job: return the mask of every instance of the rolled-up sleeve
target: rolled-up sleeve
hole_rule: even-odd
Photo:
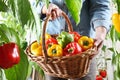
[[[109,28],[110,30],[111,22],[111,15],[110,4],[110,0],[90,0],[90,12],[89,10],[91,18],[91,23],[90,21],[92,28],[93,26],[94,31],[96,27],[98,27],[102,26],[106,28],[108,32]]]

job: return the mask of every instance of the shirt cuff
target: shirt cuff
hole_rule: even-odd
[[[106,28],[107,32],[110,30],[111,24],[110,26],[111,22],[110,24],[111,21],[103,20],[105,19],[100,19],[98,20],[94,20],[91,24],[93,28],[94,31],[95,29],[96,28],[101,26]]]

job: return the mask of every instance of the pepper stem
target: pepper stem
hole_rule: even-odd
[[[69,48],[68,51],[70,54],[73,50],[73,48]]]
[[[58,53],[57,52],[56,49],[53,49],[52,52],[54,54]]]
[[[89,44],[89,40],[88,42],[87,40],[83,42],[83,45],[88,46]]]

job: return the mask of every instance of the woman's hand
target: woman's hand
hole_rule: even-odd
[[[96,50],[91,56],[92,59],[95,55],[97,55],[101,49],[103,45],[103,43],[105,39],[107,31],[105,27],[98,27],[95,29],[96,33],[94,45],[96,49]]]
[[[51,13],[51,19],[53,20],[60,16],[62,12],[62,10],[56,5],[51,3],[50,5],[49,3],[48,9],[45,4],[42,9],[42,14],[50,15]]]

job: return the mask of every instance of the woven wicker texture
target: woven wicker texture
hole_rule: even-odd
[[[49,17],[51,16],[48,16],[45,21],[43,26],[42,35],[42,46],[43,56],[35,56],[31,53],[30,48],[31,45],[30,44],[26,50],[26,53],[30,59],[31,60],[35,62],[42,68],[45,73],[56,77],[67,78],[71,78],[71,79],[75,78],[79,78],[85,76],[89,71],[89,66],[91,61],[90,56],[90,54],[95,50],[91,49],[90,49],[84,52],[81,53],[83,54],[79,54],[71,56],[55,57],[50,57],[47,55],[47,51],[45,45],[45,32],[47,24],[48,20],[49,22]],[[67,23],[69,32],[73,31],[73,29],[70,21],[66,14],[63,12],[62,11],[62,15],[65,19]]]

